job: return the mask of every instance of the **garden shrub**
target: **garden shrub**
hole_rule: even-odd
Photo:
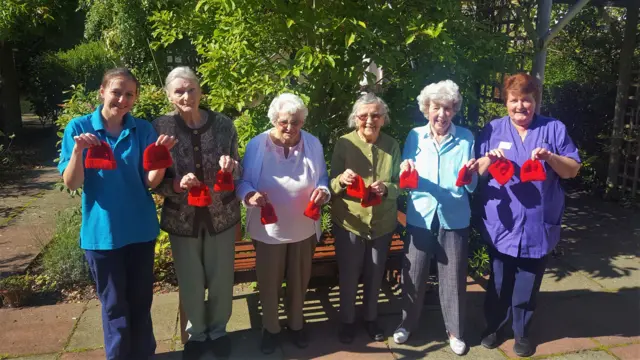
[[[84,252],[80,247],[79,239],[82,216],[80,207],[77,206],[67,209],[61,212],[57,215],[55,232],[52,240],[44,249],[42,253],[42,262],[43,274],[47,276],[61,287],[70,286],[80,286],[91,282],[91,278],[88,265],[84,256]]]
[[[33,59],[29,65],[31,74],[28,80],[27,97],[31,103],[33,112],[44,121],[53,121],[60,112],[60,107],[65,97],[65,91],[74,84],[80,84],[88,90],[95,90],[99,88],[103,74],[108,69],[115,67],[117,63],[109,54],[102,44],[97,42],[78,44],[75,48],[65,51],[45,53]]]

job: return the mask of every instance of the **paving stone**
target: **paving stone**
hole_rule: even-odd
[[[104,360],[106,357],[104,349],[97,349],[93,350],[78,352],[71,352],[65,353],[61,356],[60,360]]]
[[[84,304],[63,304],[61,305],[46,306],[15,309],[0,309],[0,324],[2,324],[2,331],[0,331],[0,354],[7,354],[15,357],[23,355],[54,353],[62,351],[74,326],[84,307]]]
[[[640,359],[640,344],[634,344],[610,349],[610,351],[622,360],[636,360]]]
[[[547,266],[541,287],[541,292],[552,292],[559,295],[573,296],[574,292],[578,290],[593,291],[601,291],[602,287],[597,283],[583,273],[585,272],[577,271],[561,261],[552,258]]]
[[[248,330],[252,328],[252,318],[251,311],[257,311],[257,308],[252,309],[251,306],[258,301],[252,298],[257,297],[257,294],[253,294],[247,295],[238,296],[233,300],[231,317],[227,325],[227,331],[230,332]]]
[[[253,329],[251,330],[246,330],[230,333],[230,337],[232,342],[232,351],[229,360],[261,359],[269,359],[276,360],[283,359],[283,353],[280,347],[276,348],[276,350],[273,354],[267,355],[262,354],[260,350],[261,331],[257,329]]]
[[[603,262],[603,258],[602,254],[583,254],[582,256],[571,259],[572,263],[578,264],[577,267],[582,269],[580,272],[584,275],[589,277],[605,288],[611,290],[617,290],[625,288],[633,288],[638,286],[638,279],[640,279],[640,258],[629,254],[623,254],[611,257],[606,257],[606,263],[599,266],[590,273],[585,269],[588,263]]]
[[[161,294],[154,296],[151,312],[156,341],[172,340],[176,331],[178,315],[178,292],[171,292],[173,293]]]
[[[94,299],[89,302],[85,311],[82,315],[67,347],[66,351],[71,352],[78,350],[91,349],[96,349],[102,347],[104,344],[104,340],[102,328],[102,324],[101,305],[99,301]]]
[[[174,340],[168,340],[166,341],[162,341],[157,343],[156,353],[153,358],[153,360],[181,360],[182,356],[182,351],[175,351],[171,349],[174,347]]]
[[[23,357],[15,358],[10,359],[12,360],[54,360],[57,358],[57,354],[44,354],[42,355],[38,355]]]
[[[572,313],[566,315],[574,318],[572,327],[567,334],[577,334],[584,337],[588,336],[607,346],[621,344],[625,344],[640,341],[640,308],[640,290],[636,289],[624,289],[615,293],[605,292],[595,293],[583,296],[573,301],[564,308]],[[604,306],[612,311],[608,311],[602,311]],[[619,311],[612,310],[617,308]]]
[[[289,334],[284,330],[281,334],[281,345],[285,360],[286,359],[393,359],[393,355],[389,350],[384,342],[375,342],[369,338],[363,326],[358,328],[357,336],[352,344],[345,345],[339,342],[338,335],[339,322],[336,319],[322,322],[309,323],[305,326],[309,336],[309,346],[305,349],[298,349],[290,340]],[[387,323],[391,323],[387,317],[380,317],[379,320],[381,327],[386,328]]]
[[[389,327],[389,334],[388,345],[396,359],[459,359],[459,356],[453,353],[449,346],[443,320],[442,315],[440,310],[431,310],[427,311],[423,310],[420,319],[418,328],[413,331],[408,341],[403,344],[396,344],[393,340],[392,335],[398,324],[397,322],[394,326]],[[467,320],[465,334],[465,341],[470,348],[466,357],[472,359],[500,360],[505,358],[499,350],[488,350],[481,346],[476,346],[480,343],[479,335],[484,325],[479,323],[482,313],[477,311],[468,311],[469,316]]]
[[[543,359],[556,360],[616,360],[616,358],[604,351],[581,351],[581,352],[566,354],[545,358]]]

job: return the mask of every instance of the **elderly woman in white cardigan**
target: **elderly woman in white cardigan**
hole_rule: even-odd
[[[274,127],[253,138],[247,145],[243,161],[244,173],[237,190],[237,197],[247,206],[246,227],[256,247],[256,270],[263,315],[263,331],[261,349],[266,355],[275,351],[281,329],[278,319],[279,296],[286,268],[286,296],[285,303],[289,330],[293,343],[302,349],[308,345],[307,335],[304,331],[303,304],[311,272],[311,263],[316,244],[321,234],[318,208],[329,200],[328,179],[322,145],[316,137],[302,130],[308,111],[302,100],[298,96],[288,93],[283,93],[274,99],[267,114]],[[274,209],[276,218],[265,219],[264,213]],[[307,207],[316,209],[316,216],[308,217]]]

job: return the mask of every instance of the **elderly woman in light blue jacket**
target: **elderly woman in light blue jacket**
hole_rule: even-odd
[[[287,283],[285,300],[289,331],[294,344],[302,349],[309,344],[304,330],[303,303],[311,273],[311,263],[316,244],[321,235],[319,208],[330,199],[328,176],[321,143],[316,137],[302,130],[308,111],[302,100],[296,95],[284,93],[274,99],[267,114],[274,127],[256,136],[248,143],[242,164],[245,170],[237,190],[237,197],[247,206],[246,227],[256,247],[256,271],[263,314],[263,332],[260,350],[266,354],[274,352],[278,344],[281,329],[278,318],[279,296],[286,268]],[[306,210],[310,207],[316,208],[316,216],[309,217]]]
[[[451,122],[461,106],[462,98],[455,83],[449,79],[425,87],[417,98],[420,109],[429,120],[425,126],[412,129],[405,142],[401,171],[417,170],[419,175],[417,188],[411,191],[407,206],[407,227],[408,237],[405,244],[402,274],[403,304],[402,322],[394,333],[394,342],[404,343],[419,323],[431,256],[438,262],[439,291],[441,306],[451,349],[458,355],[463,355],[468,349],[463,339],[464,331],[468,241],[470,218],[469,193],[473,192],[477,184],[477,164],[474,158],[474,137],[470,131]],[[457,182],[462,167],[467,174],[463,182]]]

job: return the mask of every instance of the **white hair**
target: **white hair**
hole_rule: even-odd
[[[304,121],[308,114],[308,110],[301,98],[294,94],[290,93],[283,93],[278,96],[274,98],[269,107],[268,113],[268,117],[273,125],[275,125],[278,119],[278,113],[283,112],[294,115],[294,114],[299,113],[302,115],[302,120]]]
[[[348,127],[356,127],[356,123],[355,119],[360,106],[364,105],[373,104],[378,104],[378,106],[382,107],[382,114],[381,114],[384,118],[384,125],[389,124],[390,120],[389,113],[389,109],[386,103],[380,98],[373,93],[368,93],[361,96],[354,104],[351,112],[348,118]]]
[[[442,103],[451,102],[453,109],[456,113],[460,110],[462,102],[462,97],[459,92],[459,86],[454,82],[450,80],[444,80],[437,83],[430,84],[424,87],[417,98],[417,100],[421,113],[427,114],[431,101]]]
[[[177,79],[181,79],[188,80],[195,83],[200,88],[200,83],[195,73],[189,67],[185,66],[181,66],[175,68],[170,72],[166,78],[165,83],[165,90],[168,96],[169,90],[169,86],[173,81]]]

